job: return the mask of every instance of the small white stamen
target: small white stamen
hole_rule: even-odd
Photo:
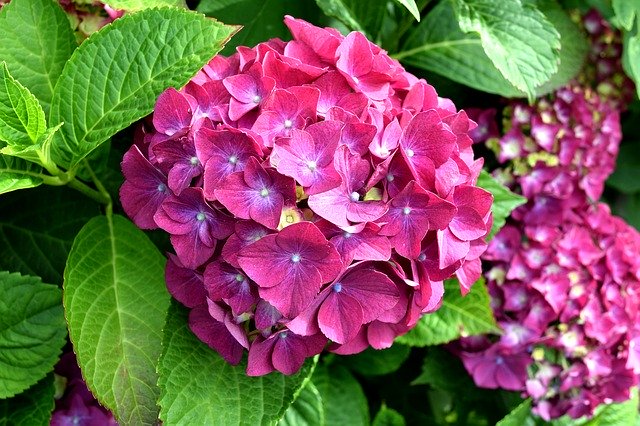
[[[264,198],[268,196],[269,194],[269,190],[267,188],[263,188],[260,192],[260,195]]]
[[[409,207],[404,207],[403,210],[402,209],[404,215],[409,215],[411,212],[411,208]]]
[[[191,157],[189,161],[192,166],[196,166],[200,163],[198,158],[194,156],[192,157]]]
[[[316,161],[308,161],[307,164],[308,169],[311,171],[315,171],[317,169],[317,165]]]
[[[350,199],[355,202],[355,201],[359,201],[360,197],[360,194],[356,192],[352,192],[350,195]]]
[[[256,95],[252,98],[252,102],[256,104],[260,103],[261,99],[262,99],[261,96],[257,95]]]
[[[206,215],[202,212],[198,212],[196,216],[196,219],[201,222],[205,220],[206,219]]]
[[[237,164],[238,160],[238,157],[235,155],[231,155],[228,160],[229,163],[234,165]]]
[[[162,193],[166,192],[167,188],[167,186],[165,184],[161,183],[157,186],[157,191]]]
[[[292,127],[293,123],[291,120],[288,119],[284,121],[284,126],[286,129],[290,129]]]
[[[388,182],[392,182],[395,178],[392,174],[388,174],[386,177],[386,178]]]
[[[406,151],[406,155],[409,157],[413,157],[415,154],[413,150],[411,149],[407,149]]]
[[[294,263],[299,263],[301,260],[301,256],[298,254],[293,254],[291,257],[291,261]]]

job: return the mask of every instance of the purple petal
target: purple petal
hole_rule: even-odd
[[[237,365],[241,360],[244,349],[240,343],[235,339],[223,323],[215,320],[209,315],[207,305],[201,305],[191,310],[189,316],[189,325],[191,329],[197,337],[213,349],[217,351],[226,361],[233,365]]]
[[[126,180],[120,189],[120,198],[124,210],[137,226],[143,229],[154,229],[158,227],[153,218],[162,203],[171,193],[167,186],[167,180],[165,175],[151,164],[142,154],[136,145],[132,146],[123,157],[122,170]]]
[[[323,334],[333,341],[339,343],[344,343],[354,338],[358,332],[363,323],[362,310],[360,303],[354,298],[346,294],[341,294],[337,290],[333,290],[327,297],[320,308],[318,314],[318,321],[319,327]],[[334,285],[333,289],[337,288]]]
[[[202,276],[196,271],[190,268],[187,268],[182,265],[177,257],[169,253],[166,268],[165,276],[168,290],[172,296],[186,306],[191,308],[205,303],[207,294],[205,290]]]

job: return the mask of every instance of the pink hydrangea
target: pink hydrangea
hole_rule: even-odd
[[[598,404],[623,401],[629,398],[630,387],[637,385],[640,371],[640,310],[640,233],[619,218],[612,215],[605,204],[597,204],[574,212],[572,218],[557,226],[514,221],[501,230],[491,242],[483,258],[491,268],[486,273],[494,314],[504,333],[497,339],[485,338],[459,343],[456,350],[478,386],[519,391],[534,401],[534,412],[547,420],[567,414],[574,418],[592,414]]]
[[[285,22],[293,34],[293,41],[270,40],[253,48],[239,47],[232,57],[217,56],[181,90],[169,89],[159,97],[151,123],[124,157],[122,168],[126,179],[120,193],[125,212],[143,229],[161,228],[170,234],[176,255],[169,255],[166,277],[170,293],[191,309],[190,325],[195,334],[234,365],[248,349],[248,375],[261,375],[277,370],[288,375],[297,371],[305,359],[327,349],[343,354],[356,353],[370,346],[379,349],[389,347],[397,335],[407,332],[424,313],[438,309],[443,293],[443,280],[457,273],[464,294],[480,276],[480,255],[486,247],[484,239],[491,226],[491,194],[475,186],[483,160],[474,160],[469,133],[476,125],[447,99],[440,98],[432,86],[406,72],[398,63],[356,31],[345,36],[330,28],[323,29],[287,16]]]
[[[628,400],[631,387],[638,385],[640,370],[639,332],[640,280],[640,234],[621,219],[612,215],[606,205],[596,203],[603,191],[605,179],[613,172],[621,138],[619,111],[623,107],[629,86],[619,85],[620,61],[620,39],[601,35],[611,33],[610,27],[596,14],[590,13],[585,16],[585,27],[590,35],[600,39],[594,46],[595,56],[618,69],[594,73],[589,67],[572,83],[539,100],[532,106],[515,101],[504,111],[507,125],[503,136],[489,141],[504,166],[495,173],[528,199],[528,203],[515,210],[507,224],[495,237],[482,257],[493,311],[504,334],[463,339],[452,346],[478,386],[518,391],[533,400],[533,412],[547,420],[567,415],[573,418],[592,415],[597,405]],[[477,119],[491,120],[493,111],[475,111]],[[618,60],[610,55],[617,52]]]

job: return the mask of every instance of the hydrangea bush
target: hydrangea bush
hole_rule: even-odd
[[[0,0],[0,407],[0,424],[23,425],[72,424],[245,424],[310,425],[497,424],[501,425],[638,424],[638,232],[625,222],[640,228],[637,142],[639,111],[632,80],[640,78],[640,9],[632,2],[485,0],[384,1],[178,0]]]
[[[464,294],[480,276],[480,257],[491,222],[491,194],[475,185],[483,161],[474,159],[468,132],[476,125],[450,101],[439,97],[432,86],[410,74],[358,31],[343,35],[288,16],[285,21],[293,36],[293,41],[270,40],[253,48],[241,47],[230,57],[216,56],[181,92],[171,88],[159,97],[151,124],[125,156],[122,165],[126,180],[119,193],[126,213],[143,229],[161,228],[170,234],[175,254],[169,257],[166,274],[169,292],[191,310],[190,327],[196,335],[233,364],[238,364],[245,349],[249,352],[248,375],[261,375],[276,370],[289,375],[299,370],[305,358],[320,353],[330,340],[332,352],[351,355],[369,347],[384,349],[416,323],[422,314],[438,309],[443,293],[443,280],[457,273]]]
[[[494,172],[528,198],[528,204],[514,211],[509,222],[494,238],[482,258],[495,316],[504,333],[497,339],[488,336],[463,339],[453,347],[478,386],[519,391],[533,400],[533,411],[547,421],[567,414],[574,419],[593,415],[598,405],[629,400],[632,388],[638,385],[637,335],[640,269],[637,254],[640,249],[640,234],[622,219],[613,215],[606,204],[597,203],[604,190],[604,182],[614,170],[621,139],[620,113],[628,101],[633,84],[622,72],[620,34],[612,29],[597,12],[591,11],[584,16],[584,25],[592,40],[591,58],[595,61],[577,80],[530,106],[514,101],[504,110],[506,129],[501,137],[493,121],[495,110],[474,111],[485,132],[475,135],[478,142],[487,138],[499,161],[509,166]]]

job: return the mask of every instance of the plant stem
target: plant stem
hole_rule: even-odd
[[[106,204],[109,209],[112,203],[110,196],[107,193],[106,197],[102,192],[97,191],[88,186],[76,178],[71,179],[67,185],[72,188],[80,192],[90,198],[102,204]]]
[[[88,171],[91,176],[93,182],[101,195],[106,201],[106,216],[112,216],[113,205],[112,200],[110,195],[91,167],[88,161],[85,158],[84,165]]]

